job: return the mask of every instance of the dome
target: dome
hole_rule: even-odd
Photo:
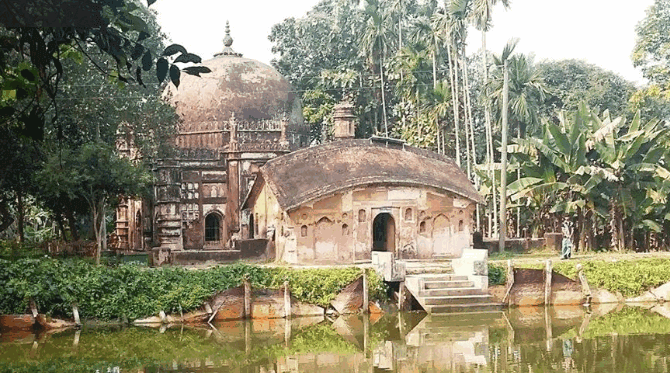
[[[167,98],[175,107],[183,123],[183,129],[194,130],[209,130],[217,126],[212,124],[229,120],[234,112],[236,120],[249,121],[289,118],[289,127],[302,126],[301,105],[289,82],[274,68],[256,60],[245,58],[231,49],[232,39],[227,25],[223,52],[218,54],[212,59],[203,62],[202,65],[208,67],[212,72],[196,76],[182,74],[179,88],[170,85],[166,91]]]

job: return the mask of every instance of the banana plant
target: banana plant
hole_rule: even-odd
[[[620,126],[608,126],[603,122],[602,132],[595,136],[593,145],[598,154],[597,164],[613,176],[604,181],[602,192],[609,197],[609,226],[611,237],[610,248],[619,251],[634,246],[633,238],[638,228],[655,230],[659,230],[659,223],[653,220],[642,218],[646,209],[663,201],[659,194],[659,190],[665,190],[664,186],[670,181],[670,174],[665,163],[665,157],[668,153],[667,141],[668,135],[668,128],[662,125],[659,121],[654,119],[642,125],[639,111],[627,127],[621,119]],[[605,121],[609,120],[609,114],[605,113]]]
[[[581,244],[586,240],[584,226],[586,217],[594,218],[597,213],[598,187],[606,177],[611,177],[606,170],[592,163],[594,150],[589,147],[594,131],[598,126],[594,120],[594,116],[583,104],[578,111],[571,113],[560,113],[558,124],[544,120],[537,137],[517,138],[514,144],[508,146],[508,151],[522,167],[521,177],[508,186],[509,196],[512,201],[525,200],[526,206],[537,210],[539,214],[532,223],[543,225],[545,229],[556,229],[561,216],[577,216]]]

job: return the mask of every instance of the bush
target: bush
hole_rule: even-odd
[[[577,280],[576,264],[581,263],[584,269],[584,273],[589,284],[592,289],[599,288],[607,290],[614,293],[619,292],[625,297],[633,297],[641,294],[646,291],[670,281],[670,259],[654,258],[650,259],[638,259],[611,261],[605,260],[573,260],[556,262],[553,267],[554,271],[567,277]],[[517,268],[544,268],[543,264],[522,264]],[[491,283],[492,272],[489,266],[489,283]]]
[[[277,289],[288,279],[293,295],[299,300],[326,307],[341,289],[360,276],[360,269],[352,267],[345,268],[313,269],[267,268],[240,263],[203,270],[189,270],[181,267],[152,269],[132,264],[121,265],[116,267],[97,266],[81,259],[64,259],[41,258],[37,259],[22,259],[12,262],[0,259],[0,314],[25,313],[28,309],[29,298],[35,299],[41,313],[63,317],[72,317],[71,304],[77,302],[81,317],[106,320],[127,318],[131,320],[157,314],[161,310],[170,313],[188,312],[201,306],[205,300],[218,292],[240,285],[244,276],[249,279],[253,287]],[[371,299],[380,299],[385,296],[385,284],[374,271],[368,270],[368,283]]]
[[[502,285],[506,284],[507,278],[507,271],[506,267],[502,265],[489,263],[488,266],[488,279],[489,285]]]

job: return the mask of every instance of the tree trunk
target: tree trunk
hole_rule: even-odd
[[[66,219],[67,219],[70,231],[71,237],[73,241],[78,241],[79,239],[78,228],[77,230],[76,221],[74,215],[74,214],[71,208],[66,208],[65,215]]]
[[[96,245],[95,258],[96,264],[100,264],[100,232],[98,223],[99,215],[98,207],[96,203],[91,203],[91,209],[93,224],[93,230],[95,235],[96,241]]]
[[[388,130],[387,115],[386,108],[385,95],[385,91],[384,86],[385,86],[383,70],[383,53],[381,53],[380,56],[380,68],[381,90],[382,99],[383,113],[383,117],[385,133],[385,137],[388,137]]]
[[[95,237],[96,237],[96,251],[95,256],[96,264],[100,264],[101,255],[101,251],[106,249],[106,235],[105,212],[106,199],[104,197],[99,201],[91,201],[90,205],[91,207],[93,217]]]
[[[465,62],[465,56],[463,58],[463,64],[464,88],[465,104],[466,102],[468,121],[469,125],[466,131],[469,129],[470,133],[470,146],[472,154],[471,162],[472,172],[472,180],[474,181],[476,189],[479,191],[480,187],[479,182],[479,178],[476,173],[476,169],[477,163],[475,141],[474,126],[472,112],[472,107],[470,95],[469,78],[467,65]],[[476,227],[477,231],[481,231],[480,212],[480,207],[478,203],[476,206]],[[465,48],[463,48],[463,55],[465,55]]]
[[[520,209],[520,205],[518,205],[516,210],[517,214],[516,229],[516,237],[521,237],[520,229],[521,225],[520,220],[521,214]],[[520,162],[517,162],[517,179],[518,181],[521,177],[520,169],[521,165]],[[520,143],[521,133],[520,134],[521,131],[520,126],[517,126],[517,144]]]
[[[17,196],[17,208],[18,222],[17,220],[18,228],[19,243],[24,243],[25,237],[24,233],[25,213],[24,205],[23,200],[23,192],[19,190],[16,192]]]
[[[68,240],[65,229],[63,221],[63,214],[59,211],[55,211],[55,218],[60,235],[65,242],[68,242]]]
[[[103,251],[107,251],[107,238],[106,217],[106,201],[107,200],[103,199],[101,209],[101,222],[102,238],[101,236],[102,242],[102,249]],[[141,224],[141,222],[137,222],[137,224]]]
[[[454,118],[455,129],[454,130],[455,134],[456,160],[457,165],[461,168],[460,154],[459,131],[459,113],[458,90],[458,80],[457,65],[456,61],[452,58],[451,53],[450,40],[447,44],[447,49],[450,79],[451,80],[452,96],[452,103]]]
[[[484,102],[487,151],[487,168],[491,182],[492,188],[493,216],[494,216],[493,223],[493,231],[488,233],[491,236],[498,233],[497,219],[494,218],[497,216],[497,199],[495,189],[496,181],[495,172],[492,167],[494,160],[494,147],[493,142],[489,100],[488,87],[489,80],[488,75],[488,67],[486,45],[486,32],[482,31],[483,70],[484,78]]]
[[[508,92],[509,88],[507,60],[505,60],[503,70],[504,77],[503,90],[502,126],[501,135],[502,135],[501,164],[501,180],[500,213],[500,226],[499,251],[502,252],[504,248],[505,244],[507,226],[506,221],[506,205],[507,177],[506,173],[507,169],[507,147],[508,105]]]
[[[620,240],[621,236],[619,232],[620,222],[620,216],[619,209],[616,202],[612,201],[610,204],[610,221],[611,245],[610,243],[611,250],[617,251],[621,251],[623,245]]]
[[[0,233],[4,231],[12,225],[15,219],[12,217],[4,201],[0,201]]]
[[[472,112],[472,107],[470,95],[469,79],[469,75],[468,70],[465,59],[465,48],[463,48],[463,73],[465,105],[466,105],[467,111],[470,135],[470,139],[471,143],[470,146],[472,153],[472,161],[473,173],[477,164],[475,143],[474,130],[474,126]]]
[[[432,63],[433,85],[433,89],[436,89],[437,87],[437,79],[436,74],[437,76],[436,57],[436,52],[434,49],[432,52]]]

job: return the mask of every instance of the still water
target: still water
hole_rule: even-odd
[[[367,317],[349,316],[331,320],[319,318],[218,323],[214,327],[124,328],[87,328],[56,333],[4,332],[0,335],[0,372],[248,372],[259,373],[280,372],[335,373],[359,372],[668,372],[670,365],[670,318],[670,306],[657,306],[652,309],[612,305],[607,307],[523,308],[498,313],[439,316],[411,313]]]

